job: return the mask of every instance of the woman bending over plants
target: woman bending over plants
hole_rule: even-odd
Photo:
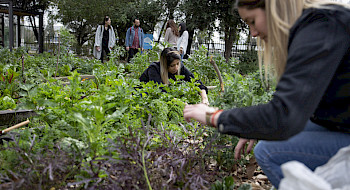
[[[185,77],[184,80],[190,82],[194,76],[180,61],[181,57],[178,51],[174,48],[170,47],[171,48],[165,48],[161,53],[159,62],[155,62],[151,63],[149,67],[144,71],[140,78],[139,78],[141,82],[146,82],[153,81],[159,84],[163,83],[164,84],[169,84],[169,79],[176,80],[176,75],[182,75]],[[202,103],[209,104],[207,96],[207,89],[201,81],[196,81],[200,83],[199,87],[201,90]]]
[[[283,175],[281,169],[281,164],[294,160],[301,162],[312,170],[319,166],[324,165],[340,149],[350,145],[350,23],[350,10],[348,5],[328,1],[316,0],[237,0],[238,11],[242,19],[249,25],[252,36],[257,37],[260,45],[259,49],[264,51],[260,59],[266,68],[272,67],[276,73],[278,83],[272,100],[266,104],[250,107],[216,111],[204,104],[187,105],[184,110],[184,118],[188,121],[194,119],[202,123],[218,128],[219,133],[234,135],[244,138],[240,140],[236,149],[236,157],[239,155],[248,139],[261,139],[254,150],[257,161],[274,186],[278,187]]]

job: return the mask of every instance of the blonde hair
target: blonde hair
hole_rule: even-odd
[[[261,5],[263,1],[263,5],[266,7],[260,7],[265,9],[267,24],[268,37],[267,38],[267,43],[266,43],[258,37],[258,47],[259,63],[260,73],[262,73],[262,67],[266,68],[265,69],[265,78],[267,81],[268,75],[268,71],[273,71],[278,80],[279,80],[283,73],[286,65],[288,53],[287,50],[289,36],[289,32],[290,28],[294,25],[296,21],[301,15],[304,9],[313,8],[331,8],[325,5],[335,4],[344,6],[348,7],[348,5],[331,1],[323,0],[238,0],[237,5],[241,7],[245,7],[249,9],[258,8],[258,7],[253,7],[254,3]]]
[[[180,53],[175,49],[171,47],[169,48],[165,48],[162,52],[160,58],[160,73],[162,81],[165,84],[169,84],[168,71],[168,69],[170,65],[174,60],[179,60],[180,62],[181,56],[180,58]],[[178,67],[177,75],[180,75],[181,66]]]

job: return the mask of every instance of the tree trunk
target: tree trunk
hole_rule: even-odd
[[[75,47],[76,54],[78,55],[82,55],[82,45],[78,43],[77,43]]]
[[[162,26],[159,36],[157,42],[158,44],[160,41],[160,39],[164,30],[165,26],[166,28],[167,20],[169,19],[166,19]],[[169,18],[169,17],[170,16],[166,17]]]
[[[173,8],[169,9],[168,8],[169,13],[168,17],[169,19],[173,19],[174,21],[174,15],[175,9]]]
[[[89,34],[86,32],[88,31],[85,26],[86,25],[81,25],[78,29],[78,30],[75,34],[75,35],[77,41],[77,45],[76,43],[75,48],[77,55],[81,55],[82,53],[82,48],[85,42],[88,41]]]
[[[39,36],[38,29],[35,22],[35,18],[33,16],[29,16],[29,18],[33,31],[37,41],[39,42]]]
[[[236,39],[236,28],[227,26],[225,29],[225,58],[226,62],[229,62],[230,56],[231,58],[232,48],[233,44]]]
[[[192,29],[193,30],[188,30],[189,36],[187,49],[186,54],[189,55],[191,54],[191,47],[193,40],[194,34],[194,30]]]

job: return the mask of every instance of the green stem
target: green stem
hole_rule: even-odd
[[[145,147],[144,145],[142,152],[142,161],[143,169],[146,181],[149,188],[149,190],[152,190],[152,188],[148,177],[146,167],[144,155]]]

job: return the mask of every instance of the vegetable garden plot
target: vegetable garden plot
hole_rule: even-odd
[[[9,125],[15,123],[21,122],[27,119],[28,118],[32,117],[36,115],[35,111],[31,110],[3,110],[5,111],[0,111],[0,121],[1,125]]]
[[[126,188],[130,185],[141,189],[162,187],[166,189],[183,188],[209,188],[224,181],[231,181],[228,176],[235,176],[233,186],[236,188],[241,185],[241,181],[248,180],[244,175],[250,158],[237,161],[232,160],[234,147],[237,139],[229,136],[218,135],[215,130],[195,123],[184,122],[182,110],[186,103],[198,103],[200,99],[198,85],[195,81],[184,83],[177,81],[171,81],[171,85],[167,86],[152,83],[142,84],[138,80],[137,72],[141,72],[140,68],[149,65],[152,53],[157,55],[157,51],[138,56],[133,66],[115,63],[115,60],[102,64],[92,60],[82,60],[72,57],[67,57],[65,63],[81,61],[82,65],[76,64],[77,69],[67,72],[70,85],[63,86],[61,81],[55,79],[50,67],[45,68],[33,57],[24,59],[32,61],[24,72],[25,84],[22,77],[17,78],[18,84],[13,94],[1,94],[1,97],[8,96],[15,101],[15,109],[32,109],[39,115],[30,118],[31,122],[25,129],[8,133],[7,136],[15,140],[0,146],[0,180],[2,185],[13,185],[19,188],[68,188],[72,186],[78,188]],[[211,104],[222,108],[252,105],[266,101],[271,97],[271,93],[264,90],[256,72],[246,77],[237,72],[221,69],[226,90],[219,96],[219,87],[208,92]],[[90,65],[91,70],[90,74],[96,77],[87,81],[79,72],[83,65]],[[11,62],[5,68],[12,68],[15,72],[20,72],[20,63]],[[56,58],[39,58],[54,67],[56,62],[51,60]],[[219,82],[214,76],[206,85],[214,85],[219,86]],[[218,68],[225,68],[225,63],[216,60],[221,58],[215,57]],[[208,68],[200,73],[215,71]],[[260,182],[261,186],[268,185],[268,182]],[[167,93],[162,93],[160,88],[166,89]],[[262,173],[253,171],[253,176]],[[210,58],[202,57],[208,63]]]

